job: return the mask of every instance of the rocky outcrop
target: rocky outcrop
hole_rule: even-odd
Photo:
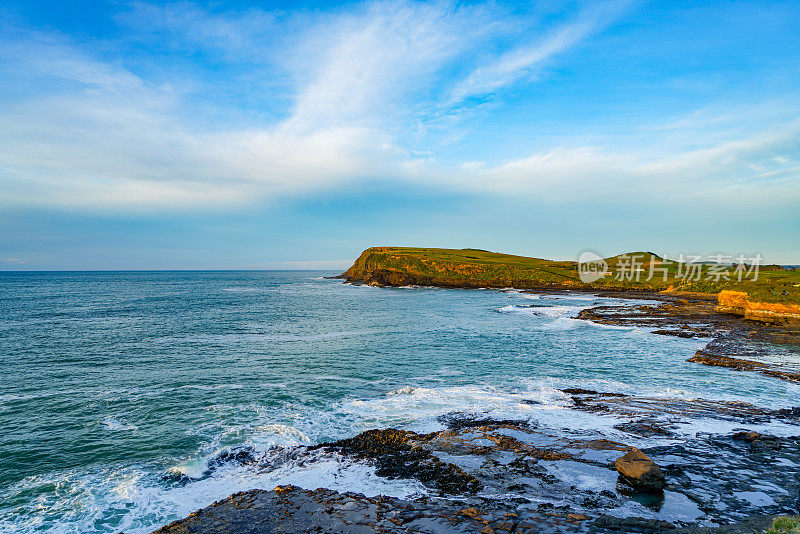
[[[738,358],[727,357],[710,351],[701,350],[688,360],[689,362],[700,363],[711,366],[725,367],[731,369],[739,371],[752,371],[791,382],[800,383],[800,372],[796,372],[780,369],[773,365],[767,363]]]
[[[397,247],[371,247],[363,252],[349,269],[339,277],[350,282],[378,286],[398,287],[411,285],[459,288],[471,288],[492,287],[497,288],[512,287],[526,289],[542,287],[569,287],[582,285],[578,278],[574,262],[561,262],[469,249],[424,249]]]
[[[658,465],[640,450],[634,447],[626,454],[615,461],[615,467],[623,479],[635,488],[644,490],[653,491],[662,490],[665,486],[665,478]]]
[[[376,474],[392,479],[397,478],[415,478],[430,487],[449,493],[475,493],[480,487],[480,483],[475,477],[468,474],[455,465],[443,462],[436,457],[427,449],[420,445],[431,436],[419,435],[414,432],[391,429],[377,429],[364,432],[354,437],[316,446],[311,448],[333,451],[361,460],[371,460],[376,466]]]
[[[158,530],[159,534],[209,533],[214,534],[325,532],[531,533],[552,534],[570,532],[589,534],[677,532],[696,534],[718,532],[709,526],[735,523],[753,514],[797,513],[800,478],[800,438],[767,436],[749,429],[768,421],[799,426],[800,408],[772,410],[742,403],[676,398],[631,396],[577,388],[562,390],[575,401],[574,410],[601,412],[630,424],[616,426],[616,437],[640,440],[642,435],[677,428],[688,418],[726,421],[724,427],[742,429],[736,433],[683,437],[675,433],[669,442],[640,451],[628,444],[599,437],[596,431],[575,429],[563,433],[521,421],[492,419],[483,414],[451,413],[438,418],[446,429],[425,434],[393,429],[371,430],[346,439],[310,447],[299,446],[287,451],[232,450],[209,464],[209,474],[227,463],[252,466],[256,471],[290,463],[311,467],[316,462],[363,462],[373,466],[379,477],[417,480],[425,490],[409,498],[397,498],[282,485],[269,492],[259,488],[231,496]],[[670,481],[662,491],[649,491],[660,484],[659,472]],[[752,531],[723,526],[721,532],[738,534]],[[622,509],[629,510],[629,517],[616,517]]]
[[[622,309],[612,306],[593,307],[580,312],[577,318],[610,325],[655,328],[651,333],[689,338],[711,338],[708,344],[687,361],[741,371],[757,372],[772,377],[793,382],[800,382],[800,368],[796,363],[800,357],[800,329],[761,322],[747,320],[743,313],[731,313],[745,308],[743,293],[722,299],[726,306],[722,310],[705,296],[684,297],[660,293],[648,295],[650,299],[665,301],[657,307],[650,305]]]
[[[714,309],[719,313],[731,314],[743,316],[745,319],[779,325],[800,326],[800,305],[776,303],[754,302],[749,299],[748,293],[739,291],[723,290],[718,295],[718,306]]]
[[[732,291],[726,290],[719,293],[717,297],[718,299],[718,306],[714,309],[719,313],[724,313],[744,316],[745,315],[748,303],[748,295],[746,292]]]
[[[439,532],[444,534],[469,531],[481,532],[488,522],[471,514],[459,514],[457,510],[443,510],[440,506],[382,496],[371,498],[355,493],[341,493],[326,489],[308,490],[290,486],[279,486],[272,491],[258,489],[237,493],[157,530],[152,534],[245,534],[300,533],[307,532],[330,533],[372,533]]]

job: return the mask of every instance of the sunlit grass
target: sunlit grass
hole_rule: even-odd
[[[800,516],[784,516],[775,519],[771,527],[767,530],[765,534],[800,534]]]
[[[762,266],[755,281],[751,279],[737,280],[735,275],[729,274],[728,279],[710,279],[706,276],[688,279],[683,277],[687,269],[686,265],[670,260],[665,260],[649,252],[636,252],[606,258],[609,274],[587,286],[579,279],[576,262],[565,260],[559,261],[499,253],[476,249],[455,249],[400,247],[374,247],[364,252],[353,267],[356,271],[387,270],[414,274],[434,285],[466,286],[483,285],[494,287],[532,287],[538,285],[562,285],[568,287],[586,287],[602,289],[645,290],[661,291],[668,288],[683,291],[715,294],[723,290],[734,290],[748,292],[751,301],[779,303],[800,303],[800,270],[785,269],[778,266]],[[629,269],[633,261],[641,272],[636,278],[615,276],[622,270]]]

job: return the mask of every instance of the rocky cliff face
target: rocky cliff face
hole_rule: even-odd
[[[753,302],[749,300],[748,293],[744,292],[724,290],[718,294],[718,305],[715,310],[720,313],[733,314],[743,316],[747,319],[767,323],[783,325],[800,325],[800,305],[775,303]]]
[[[476,258],[471,259],[469,249],[462,251],[448,250],[440,256],[433,254],[426,255],[391,247],[373,247],[364,251],[355,262],[341,277],[351,282],[380,286],[422,285],[465,288],[494,287],[535,288],[546,286],[559,286],[568,287],[581,285],[577,278],[577,272],[556,262],[504,255],[512,260],[507,263],[492,263],[484,261],[477,255],[484,251],[476,251]]]

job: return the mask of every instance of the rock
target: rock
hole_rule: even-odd
[[[649,519],[638,517],[631,517],[621,518],[605,515],[603,515],[596,519],[593,523],[597,530],[604,531],[631,533],[651,533],[669,531],[675,531],[675,525],[666,521],[655,519]]]
[[[665,484],[665,478],[659,467],[647,456],[640,450],[636,448],[632,448],[629,452],[615,461],[615,467],[625,481],[637,489],[650,490],[660,490],[664,488]]]
[[[776,450],[781,447],[780,440],[778,437],[761,434],[753,431],[742,431],[735,433],[731,436],[733,440],[743,441],[758,449],[769,449]]]
[[[659,329],[652,331],[653,334],[673,336],[683,338],[695,338],[698,334],[691,331],[681,330],[663,329]]]
[[[254,490],[234,494],[157,530],[152,534],[268,534],[314,532],[331,534],[346,533],[355,534],[425,532],[448,534],[479,531],[483,528],[490,528],[482,521],[458,514],[445,507],[387,497],[370,498],[358,493],[340,493],[326,489],[308,490],[293,486],[279,486],[272,491]]]
[[[739,371],[752,371],[759,372],[765,375],[774,377],[791,382],[800,383],[800,373],[780,369],[766,363],[738,358],[724,356],[708,350],[712,345],[713,341],[704,349],[697,351],[695,355],[686,361],[696,363],[700,363],[711,366],[717,366],[730,368]]]
[[[644,421],[634,421],[618,424],[614,426],[615,429],[624,431],[629,433],[647,437],[656,436],[666,436],[673,435],[672,431],[664,427],[662,422],[652,421],[642,420]]]
[[[742,431],[735,433],[731,436],[734,440],[743,441],[750,443],[761,439],[765,436],[757,432],[751,431]]]
[[[390,479],[403,478],[414,478],[426,485],[450,494],[475,493],[480,489],[481,485],[477,479],[457,466],[440,460],[428,450],[419,445],[427,438],[414,432],[392,429],[372,429],[364,432],[354,437],[314,446],[308,450],[321,449],[335,452],[363,460],[371,460],[376,467],[376,474]]]

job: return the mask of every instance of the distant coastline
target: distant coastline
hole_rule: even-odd
[[[557,261],[498,253],[477,249],[456,249],[393,247],[373,247],[365,250],[354,263],[340,278],[352,283],[394,287],[417,285],[456,288],[509,288],[533,290],[613,291],[633,293],[659,293],[719,299],[718,312],[740,315],[750,320],[787,326],[800,326],[800,271],[777,265],[763,266],[756,280],[688,280],[679,276],[684,266],[677,261],[664,259],[651,252],[632,252],[603,259],[608,268],[620,268],[625,261],[640,264],[643,275],[635,277],[604,276],[588,284],[580,279],[578,263],[573,261]],[[647,267],[658,271],[659,276],[646,276]]]

